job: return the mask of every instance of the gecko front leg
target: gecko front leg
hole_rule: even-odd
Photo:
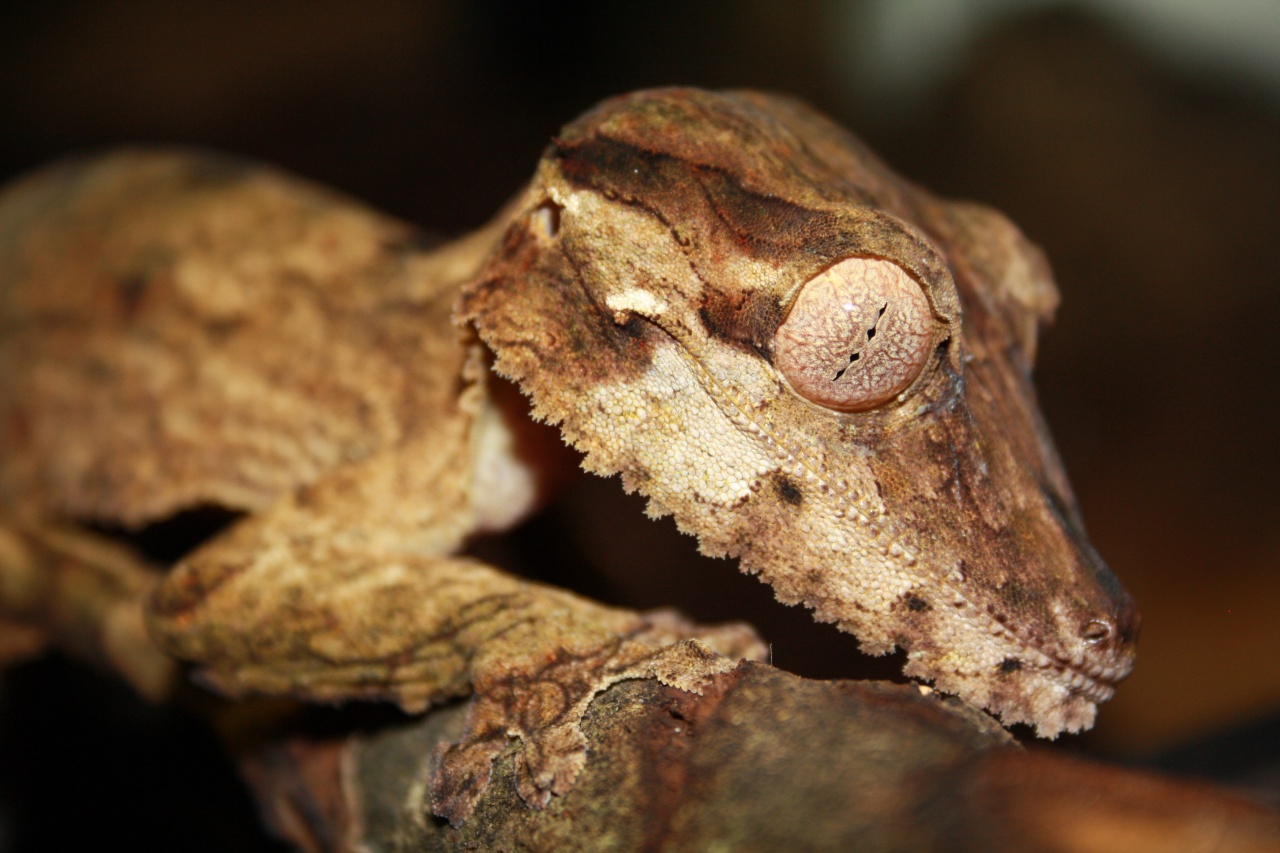
[[[167,655],[192,662],[205,681],[228,694],[275,693],[321,701],[390,698],[410,710],[474,692],[473,718],[456,748],[443,755],[437,790],[440,812],[460,821],[482,790],[491,756],[514,736],[524,747],[521,793],[533,804],[569,786],[583,759],[577,720],[594,693],[620,678],[657,677],[686,688],[764,649],[748,628],[703,629],[666,614],[642,614],[605,606],[503,573],[459,554],[469,534],[513,525],[538,499],[538,473],[519,454],[485,385],[485,359],[451,322],[456,293],[500,236],[504,221],[434,251],[411,229],[328,192],[252,164],[180,153],[123,152],[95,161],[68,163],[31,176],[0,194],[0,502],[23,542],[56,522],[87,521],[134,529],[192,507],[214,505],[245,516],[182,558],[149,597],[149,634]],[[12,547],[0,554],[0,618],[43,619],[17,581],[35,575],[41,589],[53,589],[43,563]],[[112,608],[100,608],[64,631],[99,637]],[[126,591],[126,607],[138,618],[153,575],[147,570]],[[107,559],[80,548],[91,569],[106,577]],[[31,641],[63,629],[45,618]]]
[[[550,795],[568,791],[585,760],[585,742],[578,725],[594,695],[619,680],[651,677],[695,693],[704,679],[732,668],[741,657],[760,659],[765,651],[753,632],[741,625],[705,629],[669,612],[642,613],[604,606],[558,589],[514,577],[456,552],[487,509],[475,493],[475,472],[503,462],[471,458],[503,444],[474,434],[484,406],[483,374],[474,374],[454,415],[439,420],[421,443],[337,472],[237,525],[184,559],[158,586],[148,610],[149,629],[163,650],[179,659],[198,662],[201,679],[229,696],[263,693],[326,701],[389,698],[411,713],[445,700],[475,694],[461,741],[441,751],[433,788],[436,812],[459,824],[486,786],[491,762],[513,737],[521,742],[519,790],[526,802],[541,807]]]

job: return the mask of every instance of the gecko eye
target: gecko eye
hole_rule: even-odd
[[[840,411],[861,411],[886,403],[907,388],[923,370],[935,339],[935,323],[929,303],[919,284],[897,265],[882,259],[855,257],[839,262],[805,283],[775,336],[774,363],[796,392],[810,401]]]

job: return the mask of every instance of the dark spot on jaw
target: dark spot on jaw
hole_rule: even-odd
[[[799,506],[803,503],[804,497],[802,492],[792,479],[785,475],[779,474],[774,478],[773,483],[776,492],[783,502],[793,506]]]
[[[1008,674],[1020,671],[1022,668],[1022,662],[1015,658],[1006,658],[998,665],[998,671],[1002,674]]]
[[[912,612],[922,612],[930,609],[929,604],[921,598],[915,595],[909,595],[905,601],[908,610]]]

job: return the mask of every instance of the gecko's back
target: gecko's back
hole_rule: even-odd
[[[251,511],[345,463],[357,462],[412,438],[453,407],[462,354],[449,320],[455,278],[418,248],[414,230],[338,195],[253,164],[191,153],[127,151],[104,158],[55,165],[0,193],[0,384],[0,503],[19,515],[63,515],[137,525],[201,504]]]

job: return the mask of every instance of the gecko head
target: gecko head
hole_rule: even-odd
[[[557,423],[597,474],[621,473],[625,486],[648,495],[652,514],[672,514],[708,554],[732,556],[775,588],[777,596],[849,631],[873,655],[904,647],[907,673],[1050,737],[1091,726],[1097,705],[1131,669],[1139,620],[1130,598],[1087,542],[1073,496],[1038,411],[1030,376],[1038,326],[1056,307],[1056,292],[1039,252],[1003,216],[980,206],[940,201],[893,174],[849,134],[795,101],[757,94],[661,90],[610,100],[565,128],[544,157],[532,186],[513,208],[505,239],[463,295],[458,313],[496,353],[496,370],[520,382],[541,418]]]

